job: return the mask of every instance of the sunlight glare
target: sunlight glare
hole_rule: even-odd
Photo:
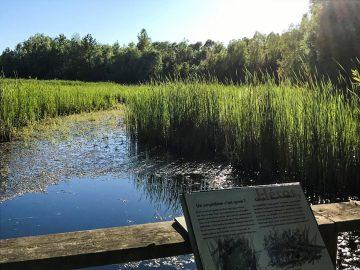
[[[264,33],[276,32],[281,33],[288,29],[289,25],[300,23],[303,14],[307,13],[309,4],[308,0],[225,0],[223,1],[209,1],[209,10],[198,19],[201,20],[189,35],[190,40],[195,38],[203,40],[209,38],[220,41],[226,42],[235,38],[241,38],[245,36],[250,37],[257,31]]]

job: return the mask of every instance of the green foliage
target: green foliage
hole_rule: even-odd
[[[360,75],[359,71],[354,69],[353,71],[352,69],[352,74],[354,83],[359,86],[360,86]]]
[[[351,85],[351,70],[359,67],[355,59],[360,57],[360,1],[350,0],[312,0],[309,14],[305,15],[299,25],[291,27],[281,35],[273,33],[266,35],[256,32],[252,38],[233,39],[226,47],[221,43],[208,40],[203,44],[199,42],[191,44],[185,41],[177,43],[163,42],[152,42],[146,30],[142,29],[138,36],[137,44],[131,43],[126,46],[121,46],[117,43],[110,45],[99,44],[90,34],[82,38],[76,35],[69,39],[63,35],[53,38],[38,34],[17,45],[14,50],[6,49],[0,57],[0,68],[6,77],[14,77],[48,79],[62,79],[88,81],[113,81],[123,83],[139,83],[153,80],[184,79],[198,77],[225,82],[234,82],[241,83],[246,81],[247,74],[252,74],[261,80],[266,81],[266,74],[271,74],[276,81],[283,80],[297,81],[317,78],[320,81],[328,78],[339,84],[338,76],[342,78],[341,82],[346,86]]]
[[[335,192],[341,192],[341,182],[351,180],[359,189],[360,177],[359,171],[360,161],[360,110],[359,99],[346,97],[340,92],[334,92],[332,83],[323,83],[310,88],[283,84],[277,85],[270,81],[265,84],[253,84],[238,86],[232,85],[193,83],[171,83],[142,86],[138,88],[135,95],[130,95],[127,99],[127,124],[130,133],[140,144],[153,146],[159,145],[181,156],[221,158],[232,162],[240,171],[259,173],[265,180],[270,178],[281,179],[292,177],[306,181],[313,179],[319,180],[319,190],[326,183],[334,187]]]
[[[46,118],[105,109],[109,109],[119,102],[123,101],[125,96],[125,89],[119,85],[107,83],[88,83],[65,81],[48,81],[0,79],[0,141],[9,140],[16,131],[20,128]]]
[[[140,51],[144,51],[148,50],[151,46],[151,40],[148,36],[147,31],[144,29],[142,29],[139,34],[138,37],[138,42],[137,47]]]
[[[352,89],[350,91],[353,93],[360,99],[360,73],[358,69],[353,69],[352,72],[352,83],[353,81]],[[360,65],[359,59],[358,62]],[[360,111],[360,108],[359,109]]]
[[[339,72],[338,68],[339,64],[345,71],[350,73],[355,64],[354,60],[360,56],[360,1],[348,0],[312,0],[311,10],[313,15],[312,19],[313,23],[310,30],[312,37],[314,55],[316,55],[316,63],[317,68],[321,74],[325,74],[331,77],[336,77]]]

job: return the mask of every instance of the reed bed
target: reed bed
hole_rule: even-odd
[[[257,176],[256,182],[261,184],[263,179],[271,181],[288,179],[306,181],[305,186],[309,189],[314,188],[320,193],[331,188],[337,193],[346,192],[343,183],[351,183],[358,197],[360,188],[360,101],[358,96],[335,90],[331,83],[313,84],[303,86],[286,83],[276,84],[270,80],[266,83],[249,83],[245,85],[225,85],[217,83],[191,82],[177,82],[155,83],[137,86],[126,86],[110,83],[92,83],[61,81],[16,80],[0,79],[0,141],[9,140],[21,128],[46,118],[112,108],[120,102],[125,102],[127,127],[130,138],[140,146],[150,147],[157,146],[183,157],[199,158],[222,159],[232,163],[238,172]]]
[[[5,141],[10,140],[16,131],[23,127],[34,123],[40,120],[47,118],[106,109],[111,108],[119,102],[123,101],[124,97],[123,91],[121,86],[117,84],[107,83],[91,83],[64,81],[44,81],[16,79],[16,80],[0,78],[0,141]]]
[[[132,138],[142,145],[155,146],[162,146],[167,150],[182,156],[188,156],[198,158],[216,157],[232,162],[240,172],[251,172],[265,179],[287,179],[311,181],[305,185],[311,188],[311,183],[317,183],[315,188],[324,190],[326,185],[341,193],[344,181],[351,181],[357,193],[360,189],[360,103],[356,96],[347,96],[342,92],[334,90],[333,85],[324,83],[311,87],[292,86],[285,83],[278,85],[270,81],[264,84],[250,84],[242,86],[198,83],[168,83],[143,86],[137,90],[135,95],[130,95],[127,100],[127,127]]]

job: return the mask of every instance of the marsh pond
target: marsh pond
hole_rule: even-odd
[[[280,182],[274,177],[269,177],[267,181],[260,180],[255,173],[238,172],[229,164],[212,160],[189,160],[176,158],[155,149],[141,149],[128,138],[122,115],[117,113],[103,112],[82,118],[66,119],[60,124],[49,129],[36,131],[28,138],[0,144],[0,239],[26,236],[129,225],[169,220],[182,214],[179,198],[180,193],[187,191]],[[195,269],[193,257],[189,255],[126,264],[95,267],[90,269],[154,269]],[[341,269],[358,269],[360,258],[358,233],[347,233],[340,235],[338,244],[340,265]],[[343,198],[335,198],[324,184],[321,192],[314,192],[313,186],[302,183],[310,202],[317,203],[358,198],[350,192],[351,188],[344,183]],[[298,179],[288,179],[294,182]]]

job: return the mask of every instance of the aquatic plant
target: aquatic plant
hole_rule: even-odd
[[[0,78],[0,141],[10,140],[16,131],[23,127],[43,119],[53,117],[112,108],[117,103],[123,101],[124,96],[122,89],[124,88],[117,84],[107,83],[91,83],[64,81],[50,81],[28,80],[16,79],[16,80]]]
[[[332,84],[327,82],[305,86],[295,86],[285,82],[278,85],[270,80],[264,84],[251,83],[243,85],[224,85],[217,83],[187,82],[165,83],[144,85],[136,89],[136,94],[127,96],[127,126],[129,134],[139,145],[158,146],[178,155],[196,158],[203,157],[224,159],[231,162],[239,171],[253,172],[268,181],[294,179],[303,181],[310,190],[323,191],[325,186],[330,187],[335,193],[343,190],[343,183],[349,181],[353,186],[354,191],[359,190],[360,176],[360,101],[355,97],[336,90]]]

